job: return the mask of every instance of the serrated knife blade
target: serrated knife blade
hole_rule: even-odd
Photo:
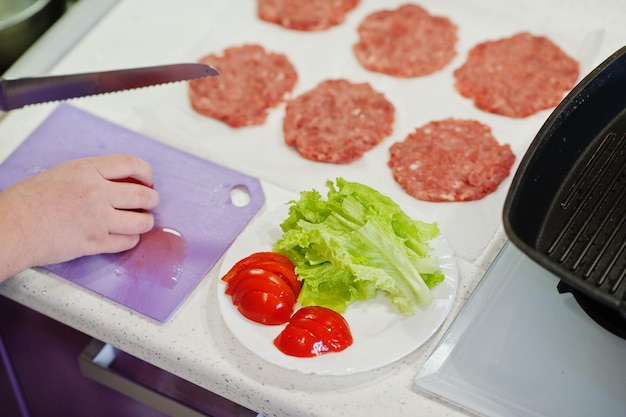
[[[183,63],[148,67],[76,74],[10,79],[0,78],[0,110],[7,111],[20,108],[27,105],[68,99],[150,86],[154,85],[219,75],[219,71],[211,66],[198,63]]]

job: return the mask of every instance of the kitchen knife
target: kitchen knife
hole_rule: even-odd
[[[208,65],[197,63],[185,63],[168,65],[77,74],[13,79],[0,79],[0,110],[5,111],[20,108],[27,105],[99,94],[172,82],[219,75],[219,71]]]

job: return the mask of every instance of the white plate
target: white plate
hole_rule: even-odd
[[[458,271],[452,250],[443,237],[438,237],[430,243],[433,248],[432,256],[439,258],[441,269],[445,276],[445,280],[434,288],[434,301],[429,308],[409,317],[401,315],[393,304],[381,293],[376,299],[350,304],[344,316],[350,326],[354,340],[353,345],[341,352],[327,354],[311,358],[299,358],[285,355],[274,346],[273,340],[285,326],[263,326],[242,316],[225,293],[225,283],[220,279],[217,286],[219,307],[226,324],[235,337],[247,348],[265,360],[281,367],[309,374],[328,375],[343,375],[375,369],[391,363],[414,351],[430,338],[443,322],[449,312],[456,294],[458,279]],[[255,252],[271,250],[272,245],[283,235],[279,225],[287,216],[288,207],[285,205],[276,209],[264,212],[250,224],[236,240],[225,255],[219,274],[220,278],[239,260]]]

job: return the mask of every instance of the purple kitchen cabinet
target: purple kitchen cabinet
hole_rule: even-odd
[[[20,390],[18,383],[14,378],[14,369],[8,358],[8,354],[4,348],[4,344],[0,336],[0,352],[1,356],[0,365],[0,411],[2,411],[3,415],[12,416],[22,416],[26,413],[22,412],[20,401],[23,397],[19,394]]]
[[[104,344],[78,331],[4,297],[0,296],[0,348],[5,360],[0,362],[0,415],[7,417],[47,417],[51,416],[78,417],[127,417],[207,416],[216,417],[257,417],[256,413],[127,354],[111,347],[115,358],[104,366],[90,363],[87,358]]]

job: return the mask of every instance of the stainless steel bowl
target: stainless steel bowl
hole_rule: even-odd
[[[4,73],[64,12],[66,7],[66,0],[0,0],[0,74]]]

